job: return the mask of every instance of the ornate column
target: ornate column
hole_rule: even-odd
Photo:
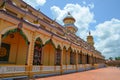
[[[44,57],[44,51],[43,53],[44,49],[44,45],[42,45],[42,54],[41,61],[41,65],[43,65]]]
[[[35,37],[34,31],[32,34],[32,39],[29,45],[28,56],[28,60],[27,58],[28,62],[27,60],[28,65],[27,63],[27,68],[26,68],[28,72],[29,78],[33,78],[32,67],[33,69],[33,57],[34,49],[34,45],[35,41],[34,43]]]
[[[61,70],[61,75],[63,72],[63,68],[62,70],[63,66],[63,50],[61,50],[61,64],[60,62]]]
[[[84,56],[84,64],[86,64],[87,60],[86,53]]]
[[[0,47],[1,49],[2,39],[2,35],[0,33]]]
[[[68,59],[68,49],[66,52],[66,69],[67,71]]]
[[[92,67],[94,64],[94,59],[93,55],[91,56],[92,60]]]
[[[92,64],[92,54],[90,57],[90,64]]]
[[[29,44],[28,44],[26,56],[26,60],[25,65],[28,65],[28,56],[29,48]]]
[[[29,49],[28,60],[28,65],[32,65],[33,63],[33,56],[34,50],[34,46],[35,40],[34,42],[35,37],[33,36],[35,36],[33,32],[31,43],[30,41]]]
[[[76,53],[76,71],[78,71],[78,53]]]
[[[67,60],[68,62],[67,58],[68,59],[67,55],[68,51],[66,49],[65,56],[66,59],[65,60],[66,69],[67,71]]]

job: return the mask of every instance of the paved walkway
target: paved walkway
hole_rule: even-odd
[[[48,77],[36,79],[34,80],[120,80],[120,68],[112,67],[107,67],[109,68],[104,68],[93,70],[82,72],[75,73],[63,75],[57,76]]]

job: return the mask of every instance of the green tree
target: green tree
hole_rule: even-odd
[[[116,57],[115,56],[115,60],[120,60],[120,56]]]
[[[114,59],[112,57],[108,57],[110,58],[108,59],[112,61]]]

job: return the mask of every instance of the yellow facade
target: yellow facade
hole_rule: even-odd
[[[9,52],[10,56],[9,54],[9,59],[8,63],[18,64],[25,65],[26,58],[27,48],[28,50],[27,46],[28,47],[25,42],[23,38],[22,39],[22,35],[21,37],[19,33],[14,33],[14,34],[14,38],[9,37],[12,35],[13,35],[13,34],[12,34],[8,36],[4,39],[2,39],[2,43],[5,43],[10,44],[11,49],[10,47],[10,54]],[[13,55],[14,55],[14,56],[13,57]],[[18,56],[19,56],[19,57],[18,58]],[[21,58],[22,58],[22,59],[21,60]]]
[[[5,2],[6,4],[1,7],[0,8],[0,77],[3,78],[23,76],[26,76],[31,78],[36,76],[37,75],[48,74],[57,73],[61,74],[66,73],[71,73],[68,71],[78,71],[82,70],[83,67],[85,69],[83,70],[90,69],[93,67],[102,67],[104,63],[104,58],[99,51],[95,50],[94,46],[89,45],[86,41],[84,41],[80,38],[77,37],[75,33],[78,29],[74,26],[75,19],[70,16],[70,20],[68,16],[64,20],[65,24],[69,24],[67,23],[73,24],[73,25],[65,27],[64,27],[56,22],[52,22],[54,21],[43,14],[43,13],[39,12],[21,0],[11,0],[11,4],[8,0]],[[0,0],[0,4],[3,4],[5,0]],[[72,34],[69,30],[73,32],[75,32]],[[25,12],[29,11],[29,13]],[[96,64],[94,65],[91,64]]]

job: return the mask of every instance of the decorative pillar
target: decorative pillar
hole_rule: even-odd
[[[68,59],[67,61],[68,57],[67,55],[68,51],[66,49],[65,56],[66,59],[65,60],[66,69],[67,71],[67,63]]]
[[[61,74],[63,74],[63,49],[61,52],[61,64],[60,62],[61,68]]]
[[[28,44],[26,56],[26,60],[25,65],[28,65],[28,58],[29,46],[31,45]]]
[[[2,35],[0,33],[0,47],[1,49],[2,39]]]
[[[32,35],[32,39],[29,46],[28,57],[27,61],[28,59],[27,64],[28,62],[26,70],[28,71],[29,78],[33,78],[32,68],[33,66],[33,57],[34,49],[34,45],[35,41],[34,43],[35,36],[34,32]]]
[[[42,54],[41,61],[41,65],[43,65],[44,57],[44,45],[42,45]]]
[[[76,53],[76,71],[78,71],[78,53]]]
[[[33,36],[35,36],[33,32],[33,34],[32,39],[30,43],[29,49],[28,60],[28,65],[32,65],[33,63],[33,56],[34,50],[34,46],[35,40],[34,42],[35,37]]]
[[[95,65],[95,57],[93,55],[93,62]]]
[[[96,65],[96,57],[94,57],[94,61]]]
[[[92,54],[90,57],[90,64],[92,64]]]
[[[94,59],[93,55],[91,56],[92,60],[92,66],[94,66]]]
[[[86,64],[87,60],[86,53],[84,56],[84,64]]]
[[[66,54],[66,69],[67,71],[68,59],[68,53],[69,51],[67,49]]]

